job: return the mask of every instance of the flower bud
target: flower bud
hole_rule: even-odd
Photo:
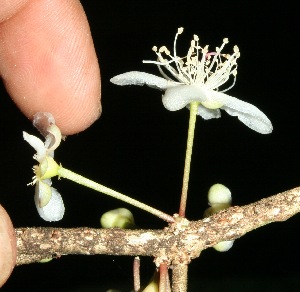
[[[214,248],[214,249],[220,252],[225,252],[227,251],[233,246],[234,240],[230,240],[232,241],[224,241],[220,242],[212,247]]]
[[[159,274],[156,270],[152,278],[148,284],[145,288],[145,289],[141,291],[146,292],[159,292]]]
[[[209,205],[214,206],[212,205],[221,204],[227,204],[231,205],[231,201],[232,201],[231,197],[231,193],[229,189],[223,185],[221,184],[215,184],[209,189],[208,193],[208,197]]]
[[[231,193],[229,189],[223,185],[221,184],[215,184],[209,189],[208,194],[208,200],[210,207],[204,211],[204,217],[208,217],[222,210],[229,208],[231,205],[232,198],[231,197]],[[222,241],[213,246],[214,249],[220,252],[224,252],[227,251],[233,246],[234,240],[230,240],[232,241]]]
[[[47,263],[51,261],[53,259],[51,258],[45,258],[41,260],[40,259],[39,263]]]
[[[116,227],[120,228],[125,229],[133,228],[135,224],[133,214],[127,209],[123,208],[119,208],[117,209],[111,210],[105,213],[101,216],[100,222],[102,227],[105,228],[112,228]]]

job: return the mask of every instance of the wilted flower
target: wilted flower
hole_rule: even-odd
[[[61,133],[59,129],[55,124],[53,116],[49,113],[38,112],[34,116],[33,124],[41,133],[46,138],[44,143],[38,138],[23,131],[23,138],[35,149],[36,153],[33,157],[39,164],[34,166],[33,168],[35,175],[32,182],[29,184],[36,185],[34,198],[36,207],[40,216],[47,221],[58,221],[62,219],[65,209],[61,196],[57,190],[51,186],[51,177],[56,176],[58,173],[59,166],[53,158],[54,156],[54,151],[59,145],[61,141]]]
[[[176,47],[177,37],[183,32],[183,28],[179,28],[174,40],[173,57],[165,45],[158,49],[155,45],[153,49],[157,56],[157,61],[142,61],[145,63],[152,63],[157,65],[161,74],[164,78],[143,72],[133,71],[115,76],[110,81],[115,84],[120,85],[144,85],[166,91],[161,100],[167,110],[174,111],[181,109],[193,102],[198,102],[198,113],[204,120],[221,117],[220,109],[225,110],[229,115],[239,117],[237,118],[250,128],[260,133],[265,134],[271,133],[273,128],[269,119],[255,106],[223,93],[234,86],[237,73],[237,64],[236,62],[240,55],[238,47],[234,45],[233,54],[226,54],[220,53],[228,42],[227,38],[223,38],[223,43],[220,48],[216,48],[215,52],[209,52],[208,45],[202,48],[199,44],[199,37],[195,34],[186,57],[181,57],[177,56]],[[230,77],[234,77],[231,85],[224,89],[219,88],[230,79]],[[163,68],[167,70],[169,75],[166,74]]]

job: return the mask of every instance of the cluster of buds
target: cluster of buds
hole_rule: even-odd
[[[208,217],[224,209],[228,209],[231,205],[232,199],[230,190],[225,186],[221,184],[215,184],[209,189],[208,194],[208,202],[210,206],[209,208],[205,210],[204,215],[204,217]],[[232,241],[224,241],[220,242],[213,246],[214,249],[220,252],[223,252],[227,251],[233,246],[234,240],[230,240]]]

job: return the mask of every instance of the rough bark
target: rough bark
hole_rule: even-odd
[[[17,246],[17,265],[27,264],[39,261],[46,258],[54,258],[69,254],[80,254],[91,255],[95,254],[143,256],[154,256],[157,267],[163,262],[169,265],[186,265],[193,259],[198,257],[202,250],[212,246],[221,241],[237,239],[250,231],[272,222],[286,220],[300,211],[300,187],[293,189],[242,207],[236,206],[229,208],[202,220],[192,221],[176,217],[176,222],[161,230],[134,230],[112,229],[93,229],[85,227],[68,229],[58,228],[16,228]]]

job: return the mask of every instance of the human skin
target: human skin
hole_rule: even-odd
[[[75,134],[88,128],[101,115],[100,90],[100,71],[87,19],[79,0],[10,0],[1,2],[0,17],[0,75],[7,90],[12,99],[22,112],[31,120],[34,114],[39,111],[51,112],[63,134],[68,135]],[[16,256],[16,245],[12,223],[8,215],[2,207],[0,207],[0,287],[6,282],[15,264]]]

